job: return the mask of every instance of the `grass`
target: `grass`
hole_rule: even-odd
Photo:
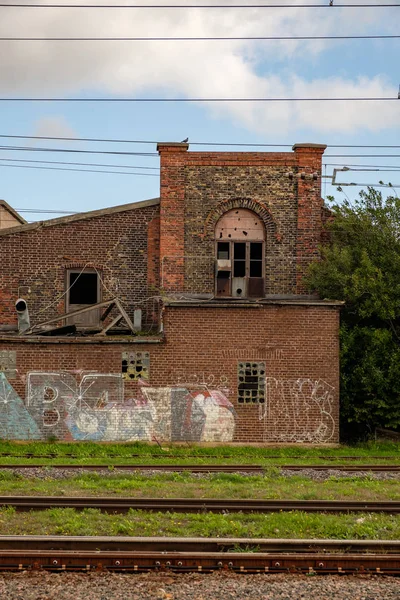
[[[143,474],[116,474],[110,469],[108,473],[84,472],[77,476],[61,480],[52,480],[50,469],[46,479],[27,479],[11,471],[0,471],[0,495],[128,496],[137,497],[203,497],[297,499],[400,500],[400,482],[396,480],[380,481],[368,476],[364,477],[331,478],[325,481],[316,481],[300,476],[289,478],[282,477],[276,465],[294,462],[306,465],[314,463],[331,464],[344,463],[347,456],[359,457],[361,463],[400,462],[400,445],[393,443],[376,443],[330,448],[296,446],[286,447],[225,446],[209,447],[190,445],[152,445],[143,443],[117,444],[38,442],[19,443],[0,441],[0,464],[40,463],[44,465],[73,463],[110,465],[119,463],[196,464],[259,464],[267,467],[265,474],[246,477],[233,473],[218,473],[197,477],[187,473],[160,473],[150,477]],[[300,512],[260,514],[199,514],[147,513],[143,511],[133,511],[123,515],[104,514],[94,508],[81,511],[56,508],[41,512],[18,513],[12,508],[0,509],[0,535],[91,535],[239,537],[373,539],[400,539],[400,520],[398,516],[374,514],[309,514]],[[51,454],[53,458],[36,458]]]
[[[354,456],[369,462],[379,462],[383,459],[390,458],[391,462],[400,462],[400,445],[393,442],[378,443],[372,442],[353,446],[327,447],[282,446],[274,447],[236,446],[223,446],[207,447],[188,444],[175,446],[169,445],[157,445],[138,442],[115,444],[117,443],[103,444],[88,442],[75,443],[53,442],[27,442],[23,443],[0,441],[0,462],[7,464],[16,464],[27,461],[30,455],[34,455],[37,462],[37,457],[50,455],[54,458],[43,458],[39,461],[43,464],[54,462],[61,464],[73,461],[77,463],[112,464],[133,462],[138,463],[148,463],[156,462],[160,464],[168,463],[172,461],[189,464],[224,463],[255,463],[263,465],[274,464],[286,464],[300,459],[305,464],[316,462],[325,463],[324,458],[343,463],[346,456]]]
[[[395,479],[382,481],[369,477],[330,478],[324,481],[314,481],[308,478],[297,476],[289,478],[275,475],[245,477],[237,474],[211,474],[199,478],[187,473],[173,473],[157,474],[151,477],[141,474],[130,475],[126,474],[119,475],[111,473],[107,478],[95,472],[88,472],[64,480],[54,480],[50,478],[44,479],[25,479],[21,475],[6,471],[0,471],[0,495],[29,495],[100,496],[160,497],[169,498],[179,497],[194,498],[234,498],[238,499],[253,498],[275,499],[324,500],[400,500],[400,481]]]
[[[56,508],[41,512],[18,513],[12,508],[0,509],[0,535],[95,535],[209,537],[274,538],[294,538],[299,539],[312,538],[353,539],[398,539],[400,535],[400,519],[394,516],[374,514],[334,515],[309,514],[300,512],[276,513],[262,515],[240,514],[225,515],[215,514],[147,513],[143,511],[132,511],[125,515],[114,515],[104,514],[95,509],[86,509],[79,512],[72,509],[64,509]]]

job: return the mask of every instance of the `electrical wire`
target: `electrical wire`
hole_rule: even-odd
[[[311,97],[285,98],[281,97],[271,98],[131,98],[118,98],[68,97],[6,97],[0,97],[0,102],[74,102],[93,103],[97,102],[104,103],[180,103],[211,102],[209,103],[224,102],[230,103],[237,102],[241,103],[250,102],[325,102],[345,101],[347,102],[358,101],[398,101],[399,97],[338,97],[334,98],[320,97]]]
[[[98,154],[105,155],[116,155],[135,156],[154,157],[158,157],[157,153],[124,152],[122,151],[105,151],[87,150],[64,148],[63,149],[57,148],[53,148],[14,146],[6,146],[2,145],[4,146],[0,146],[0,151],[21,151],[44,152],[69,153]]]
[[[160,169],[157,167],[153,167],[133,165],[118,165],[99,163],[70,162],[64,161],[50,161],[42,160],[26,159],[4,158],[0,158],[0,161],[13,162],[51,164],[82,166],[109,167],[116,168],[138,169],[159,171]]]
[[[58,211],[54,210],[38,209],[33,208],[31,209],[19,208],[15,208],[16,211],[20,213],[35,213],[42,214],[40,213],[47,214],[63,214],[65,215],[80,214],[79,211]]]
[[[366,167],[371,168],[369,167],[375,168],[378,170],[388,169],[389,170],[393,170],[393,172],[398,172],[396,171],[400,169],[400,164],[399,166],[391,165],[379,165],[363,164],[333,163],[324,163],[324,165],[328,166],[341,167],[345,166],[350,167]]]
[[[263,36],[241,37],[230,36],[228,37],[220,37],[216,36],[210,37],[0,37],[0,41],[10,41],[14,42],[25,41],[67,42],[80,41],[102,41],[145,42],[149,41],[164,42],[175,41],[173,42],[190,41],[295,41],[318,40],[328,40],[332,41],[339,40],[357,40],[386,39],[399,39],[400,35],[349,35],[337,36]]]
[[[27,165],[22,165],[0,164],[0,168],[15,168],[36,169],[45,170],[68,171],[81,172],[92,173],[113,174],[120,175],[143,176],[147,176],[160,177],[156,174],[144,173],[131,172],[117,171],[104,170],[84,169],[74,168],[50,167]]]
[[[332,8],[376,8],[399,7],[399,3],[373,4],[336,4],[332,5],[324,4],[293,4],[289,5],[277,4],[214,4],[216,5],[204,4],[195,5],[173,4],[166,5],[160,4],[146,5],[140,4],[132,5],[90,4],[48,4],[44,5],[40,4],[8,4],[0,3],[0,7],[9,8],[61,8],[114,9],[209,9],[242,9],[267,8],[271,9],[306,8],[328,8],[332,11]]]
[[[155,145],[160,142],[157,140],[140,140],[109,138],[92,138],[70,137],[42,136],[12,135],[0,134],[0,138],[19,139],[51,140],[62,141],[92,142],[107,143],[151,144]],[[273,147],[292,148],[293,144],[253,143],[208,142],[194,142],[190,141],[190,146],[211,146],[242,147]],[[400,145],[385,145],[345,144],[328,144],[328,148],[378,148],[389,149],[400,148]]]
[[[328,154],[323,156],[326,158],[348,158],[346,157],[369,158],[373,157],[375,158],[396,157],[400,157],[400,154],[347,154]]]

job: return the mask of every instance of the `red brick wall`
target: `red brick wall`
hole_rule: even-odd
[[[160,251],[163,267],[162,286],[166,291],[175,292],[181,291],[210,293],[214,292],[214,228],[219,217],[226,210],[237,207],[248,208],[254,211],[263,219],[266,231],[265,258],[265,294],[289,294],[304,293],[302,278],[307,269],[307,265],[318,256],[318,246],[321,242],[321,214],[323,203],[321,197],[321,164],[324,145],[294,145],[294,152],[187,152],[188,144],[158,144],[161,161],[161,233]]]
[[[64,297],[66,268],[97,267],[104,282],[102,291],[103,299],[119,296],[131,314],[136,303],[154,294],[158,281],[158,258],[155,254],[154,244],[157,244],[157,218],[160,207],[156,205],[79,220],[52,225],[0,236],[0,324],[16,323],[15,300],[21,295],[27,299],[32,324],[49,319],[65,311]],[[148,258],[148,226],[150,236],[151,254]],[[148,260],[151,276],[147,280]],[[53,303],[61,295],[60,301]]]
[[[23,400],[28,401],[25,397],[28,374],[34,372],[67,373],[79,382],[86,373],[120,374],[122,352],[150,352],[150,377],[146,384],[149,389],[174,387],[176,394],[188,390],[196,395],[214,391],[221,392],[233,406],[235,425],[233,441],[248,442],[338,442],[339,385],[338,376],[338,309],[327,306],[266,305],[255,307],[166,307],[164,314],[165,342],[153,344],[91,343],[81,341],[77,343],[60,340],[56,343],[42,339],[40,343],[1,341],[0,350],[16,350],[17,377],[8,379]],[[240,405],[237,399],[238,361],[266,362],[266,404]],[[158,409],[152,418],[158,433],[161,421],[174,419],[160,398],[154,401]],[[131,398],[139,399],[143,396],[136,382],[124,381],[124,399],[129,404]],[[108,392],[95,398],[97,406],[111,411],[115,396],[113,384]],[[57,430],[57,436],[71,439],[71,431],[65,426],[57,429],[40,425],[40,436],[45,437]],[[230,441],[224,436],[228,421],[223,419],[216,420],[214,440]],[[60,401],[61,396],[44,407],[50,409]],[[107,435],[113,435],[112,423]],[[120,439],[116,428],[115,439]],[[187,407],[187,399],[181,406]],[[45,418],[51,421],[51,413]],[[160,437],[163,432],[153,435]]]

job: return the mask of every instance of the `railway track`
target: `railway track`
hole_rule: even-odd
[[[52,538],[39,536],[29,537],[10,537],[0,538],[0,571],[44,570],[52,571],[85,571],[102,570],[137,573],[155,571],[182,573],[189,572],[210,572],[222,570],[244,573],[273,573],[342,574],[365,573],[391,575],[400,575],[400,563],[399,542],[377,541],[373,542],[333,540],[290,540],[226,539],[146,538]]]
[[[62,508],[74,508],[78,510],[93,508],[110,513],[125,513],[131,510],[140,510],[156,512],[203,513],[209,512],[216,513],[234,513],[238,512],[253,513],[287,512],[292,511],[335,513],[367,512],[396,514],[400,513],[400,501],[348,501],[306,500],[284,500],[204,498],[197,499],[187,498],[147,498],[113,497],[18,496],[0,496],[0,507],[12,506],[18,511],[44,510],[55,507]]]
[[[266,466],[251,464],[217,465],[201,465],[173,464],[169,465],[165,464],[125,464],[101,465],[87,464],[83,465],[65,464],[50,464],[45,465],[36,463],[27,464],[10,464],[0,465],[0,470],[31,469],[48,468],[55,469],[91,471],[111,471],[115,470],[132,471],[186,472],[197,473],[238,473],[242,472],[260,474],[265,474],[270,468],[279,469],[282,471],[302,471],[304,470],[325,471],[333,470],[345,472],[400,472],[400,465],[368,465],[370,464],[348,465],[341,464],[319,465],[306,464],[300,465],[270,465]]]

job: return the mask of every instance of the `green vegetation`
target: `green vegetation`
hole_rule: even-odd
[[[322,247],[323,261],[312,264],[308,282],[309,286],[317,291],[322,298],[344,300],[346,304],[341,316],[341,412],[342,434],[347,439],[370,437],[376,427],[400,428],[400,198],[393,196],[384,199],[379,191],[369,188],[367,192],[361,192],[358,200],[353,203],[345,201],[332,207],[334,219],[329,224],[331,244]]]
[[[81,475],[61,480],[43,479],[24,479],[19,475],[8,472],[0,471],[0,495],[87,496],[108,496],[181,498],[232,498],[241,499],[250,498],[316,500],[400,500],[400,480],[390,480],[380,481],[371,477],[354,477],[332,478],[322,481],[314,481],[308,478],[299,476],[288,478],[280,476],[241,476],[237,474],[216,474],[206,475],[199,478],[188,473],[171,473],[159,474],[149,477],[145,475],[112,475],[105,477],[95,472],[83,473]]]
[[[56,508],[41,512],[17,513],[11,508],[0,509],[0,535],[113,535],[136,536],[223,537],[282,538],[327,538],[350,539],[398,539],[400,535],[400,520],[393,516],[375,514],[333,515],[308,514],[300,512],[274,513],[264,515],[236,514],[226,515],[216,514],[188,515],[177,513],[147,513],[143,511],[132,511],[125,515],[112,515],[104,514],[95,509],[89,509],[79,512],[72,509],[62,509]]]
[[[345,445],[336,447],[292,446],[265,447],[247,446],[224,446],[206,447],[187,444],[174,446],[166,444],[161,446],[138,442],[101,444],[92,442],[71,443],[55,442],[14,442],[0,441],[0,463],[7,464],[27,463],[31,462],[46,464],[56,463],[61,464],[104,464],[102,465],[135,463],[148,464],[154,463],[161,464],[258,464],[262,465],[277,464],[285,464],[300,461],[305,464],[318,463],[326,464],[327,460],[344,463],[347,456],[357,457],[368,463],[378,462],[388,457],[392,463],[397,455],[400,464],[400,445],[392,442],[380,443],[371,442],[349,446]]]

